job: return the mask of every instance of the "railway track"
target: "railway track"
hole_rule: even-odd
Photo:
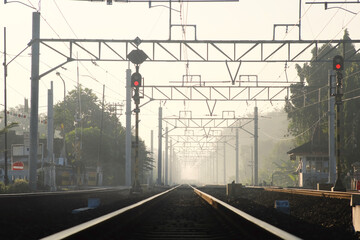
[[[163,192],[147,199],[98,218],[44,238],[42,239],[151,239],[281,239],[298,239],[297,237],[253,217],[220,201],[215,198],[192,187],[182,185]]]
[[[306,189],[302,189],[282,188],[264,188],[265,191],[282,192],[293,194],[303,195],[312,196],[325,197],[341,199],[346,199],[350,200],[352,195],[359,195],[359,193],[351,192],[338,192],[334,191],[334,192],[330,191],[318,190]]]

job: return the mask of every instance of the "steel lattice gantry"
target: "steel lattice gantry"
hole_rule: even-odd
[[[178,148],[177,155],[183,159],[191,158],[196,159],[201,159],[202,156],[209,156],[204,158],[209,160],[211,152],[218,148],[220,142],[224,145],[225,150],[225,144],[229,144],[226,138],[228,136],[235,137],[236,141],[235,146],[231,146],[236,150],[236,182],[238,182],[239,177],[238,166],[239,162],[238,155],[238,130],[242,130],[248,133],[252,136],[255,136],[252,133],[244,128],[246,126],[254,120],[254,118],[239,118],[235,117],[235,112],[231,111],[224,111],[222,117],[203,117],[199,118],[193,117],[191,111],[179,111],[179,117],[173,118],[162,118],[162,122],[171,128],[169,130],[167,126],[165,134],[166,139],[169,137],[174,140],[174,144],[172,144],[172,148]],[[214,171],[215,159],[211,159],[211,163],[206,163],[208,167],[212,166],[211,176],[218,181],[218,170]],[[219,132],[224,129],[234,129],[237,133],[234,135],[224,135]],[[177,132],[185,129],[185,134],[169,135],[169,132]],[[224,156],[224,183],[226,178],[226,164],[225,153]],[[198,129],[204,131],[204,134],[194,134],[194,129]]]
[[[186,100],[197,101],[267,101],[273,102],[284,101],[286,96],[289,100],[290,92],[290,85],[264,86],[144,86],[141,91],[143,96],[150,100],[141,105],[143,106],[154,100],[163,100],[182,101]]]
[[[360,40],[227,40],[219,40],[215,41],[211,40],[142,40],[140,41],[130,40],[88,39],[38,39],[39,43],[66,60],[61,65],[74,60],[83,61],[128,61],[127,56],[133,50],[138,48],[138,44],[141,44],[141,49],[146,52],[148,57],[147,62],[287,62],[330,62],[328,55],[342,44],[346,45],[360,43]],[[355,62],[360,60],[353,57],[360,49],[355,52],[347,53],[346,46],[343,50],[343,57],[346,62]],[[326,51],[316,52],[314,59],[310,53],[313,47],[317,49],[324,44],[330,46]],[[188,50],[185,58],[183,50]],[[28,46],[32,45],[33,40]]]

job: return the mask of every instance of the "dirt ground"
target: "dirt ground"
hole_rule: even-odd
[[[306,196],[275,192],[271,192],[258,189],[244,189],[240,194],[240,196],[232,199],[226,198],[226,189],[209,189],[203,188],[204,191],[220,199],[257,218],[269,223],[295,235],[304,239],[360,239],[353,233],[352,220],[352,211],[349,200],[345,200],[321,197]],[[279,212],[274,208],[275,200],[288,200],[290,205],[290,215]]]

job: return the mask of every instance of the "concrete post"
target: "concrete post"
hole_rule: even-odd
[[[255,106],[254,111],[254,185],[257,186],[258,184],[258,108],[259,107]]]
[[[157,184],[160,185],[161,185],[162,181],[162,107],[159,107],[159,127],[158,132],[159,130],[158,137],[158,177]]]
[[[30,145],[29,156],[29,184],[31,191],[36,191],[37,186],[37,161],[38,139],[38,113],[39,91],[39,56],[40,46],[39,42],[40,36],[40,12],[33,12],[32,19],[32,39],[31,62],[31,102],[30,125]]]
[[[335,97],[330,95],[330,92],[329,95],[329,114],[328,118],[329,136],[329,183],[334,184],[335,184],[336,178],[336,168],[335,147]],[[333,71],[334,70],[329,70],[329,91],[331,91],[330,88],[332,87],[335,89],[336,85],[332,86],[331,86],[332,83],[336,84],[335,75]]]
[[[53,148],[54,136],[54,132],[53,103],[53,83],[51,80],[51,89],[48,90],[48,119],[47,126],[48,124],[47,150],[48,158],[47,162],[51,164],[50,171],[50,190],[52,191],[56,191],[56,187],[55,174],[56,176],[55,170],[54,155]]]
[[[132,92],[131,85],[131,69],[127,69],[126,72],[126,137],[125,142],[126,140],[125,147],[125,185],[130,187],[131,185],[131,113],[132,115],[131,106],[131,90]]]
[[[174,164],[173,157],[173,150],[172,141],[170,138],[170,152],[169,167],[169,185],[172,185],[173,177],[173,173],[174,173],[173,169],[174,165],[172,164]]]
[[[165,170],[165,185],[168,185],[168,164],[169,158],[168,160],[169,153],[168,148],[169,150],[168,139],[168,127],[164,128],[166,129],[165,132],[166,130],[165,137],[165,162],[164,166]]]
[[[150,143],[151,147],[150,151],[151,153],[151,157],[153,160],[154,155],[153,150],[154,152],[153,145],[153,130],[151,130],[151,145]],[[153,173],[154,175],[153,169],[152,167],[150,174],[150,184],[153,184],[153,180],[154,178]]]
[[[235,148],[236,160],[236,183],[239,183],[239,130],[237,127],[236,132],[236,144]]]
[[[223,179],[225,185],[226,183],[226,142],[224,142],[223,155],[224,163],[224,167],[223,165],[224,170]]]

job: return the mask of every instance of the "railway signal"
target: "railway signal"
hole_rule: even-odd
[[[131,79],[131,86],[137,88],[142,86],[142,77],[140,73],[138,72],[136,72],[132,74]]]
[[[341,129],[340,118],[341,114],[341,110],[343,91],[342,83],[343,77],[342,71],[344,68],[344,60],[342,56],[338,55],[336,55],[333,59],[333,68],[336,72],[336,88],[335,92],[336,116],[336,153],[337,173],[337,177],[334,188],[332,189],[335,191],[346,191],[346,190],[341,180],[342,169],[341,166],[341,153],[340,155],[341,147],[340,137]]]
[[[135,141],[133,144],[135,151],[135,177],[131,191],[132,192],[142,192],[139,180],[139,123],[139,116],[140,110],[139,106],[140,102],[140,97],[139,90],[142,85],[142,77],[139,71],[140,64],[142,64],[148,57],[142,50],[137,49],[130,52],[126,57],[135,65],[136,71],[132,74],[131,79],[131,86],[134,90],[134,94],[133,97],[135,105],[135,110],[134,108],[135,116]],[[135,39],[135,44],[138,46],[142,41],[138,38]]]
[[[333,59],[333,70],[338,71],[339,71],[343,70],[344,66],[344,60],[342,56],[338,55],[336,55]]]

